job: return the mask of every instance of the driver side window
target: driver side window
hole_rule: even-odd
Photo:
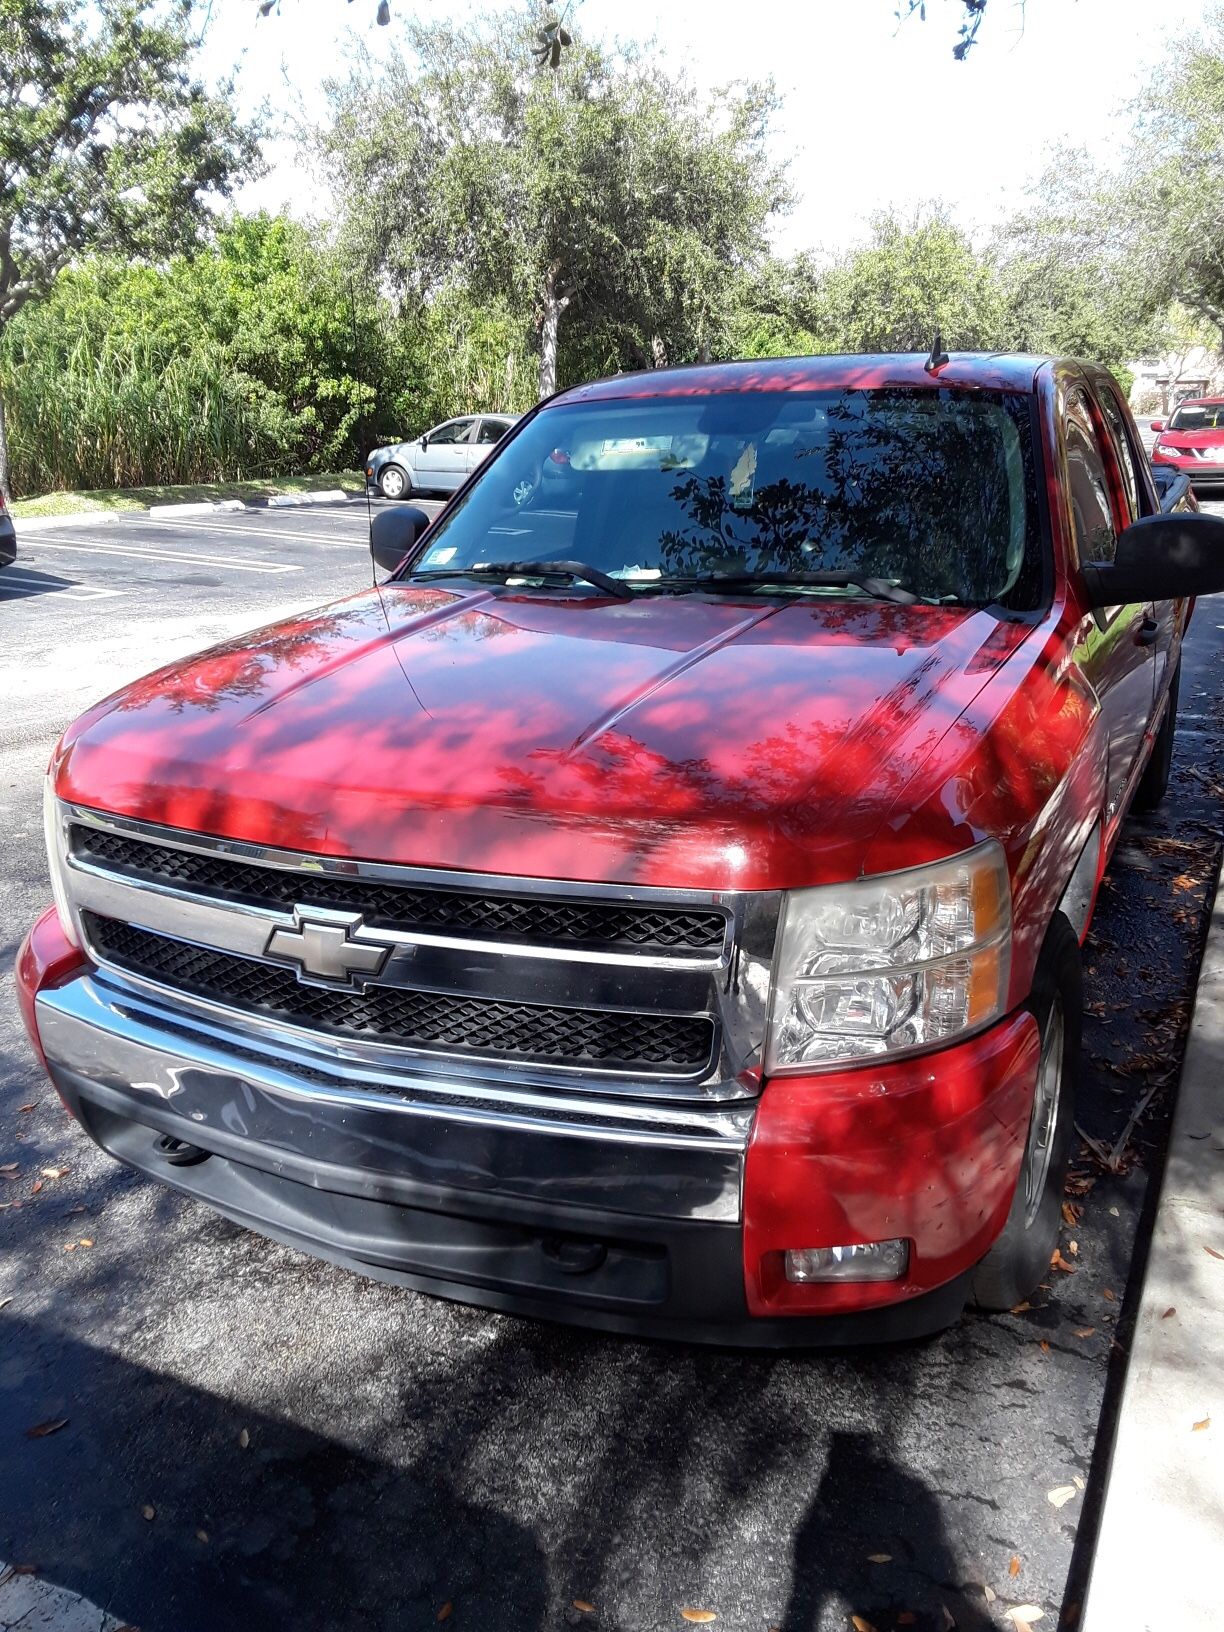
[[[1116,536],[1105,465],[1085,393],[1076,386],[1068,393],[1066,407],[1066,453],[1076,550],[1080,563],[1114,560]]]
[[[428,434],[431,445],[448,444],[459,442],[464,440],[473,422],[469,420],[457,420],[444,424]]]

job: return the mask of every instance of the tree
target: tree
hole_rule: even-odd
[[[726,290],[739,271],[765,256],[765,223],[788,199],[783,177],[766,159],[764,143],[774,98],[769,87],[749,86],[725,92],[712,107],[634,50],[572,45],[554,72],[537,73],[527,50],[534,26],[526,13],[463,28],[441,23],[408,25],[409,52],[396,54],[372,88],[372,66],[364,61],[348,81],[328,85],[334,118],[319,140],[339,198],[363,200],[347,221],[347,239],[372,278],[384,279],[402,302],[427,301],[449,286],[461,284],[480,300],[505,300],[530,321],[538,340],[540,395],[554,390],[564,330],[573,323],[595,349],[639,365],[711,352],[729,319]]]
[[[189,0],[100,0],[88,9],[83,0],[0,0],[0,334],[26,304],[45,295],[62,269],[83,252],[93,250],[136,256],[159,254],[191,242],[213,199],[227,196],[235,180],[257,164],[256,133],[239,122],[225,94],[211,95],[188,71],[193,44]],[[0,491],[9,491],[3,405],[0,398]]]
[[[841,259],[822,280],[812,316],[816,331],[826,342],[825,349],[877,352],[928,351],[938,329],[948,349],[992,349],[1008,344],[1003,294],[992,268],[976,255],[967,237],[936,207],[906,222],[893,213],[878,214],[872,222],[870,243]]]

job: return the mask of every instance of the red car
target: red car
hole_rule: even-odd
[[[105,1151],[261,1232],[383,1279],[490,1307],[624,1331],[747,1343],[836,1342],[931,1332],[966,1304],[1006,1309],[1040,1281],[1056,1240],[1081,1038],[1080,946],[1126,811],[1163,796],[1174,741],[1181,642],[1194,594],[1224,589],[1224,521],[1197,513],[1183,480],[1158,497],[1132,421],[1112,377],[1087,365],[1016,356],[806,358],[657,371],[565,391],[523,419],[432,525],[410,506],[379,513],[373,547],[391,576],[377,588],[171,665],[104,700],[68,729],[51,758],[45,818],[55,900],[22,946],[17,978],[30,1035],[67,1107]],[[545,494],[533,475],[560,449],[569,475]]]
[[[1189,476],[1196,490],[1224,490],[1224,398],[1184,399],[1174,410],[1167,424],[1159,420],[1152,420],[1151,430],[1158,435],[1150,456],[1154,464],[1174,467]]]

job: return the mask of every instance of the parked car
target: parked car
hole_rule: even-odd
[[[1171,466],[1187,474],[1196,490],[1224,490],[1224,397],[1199,397],[1184,400],[1178,404],[1167,422],[1152,420],[1151,429],[1157,438],[1150,456],[1154,465]]]
[[[514,415],[468,415],[449,420],[414,439],[375,449],[366,458],[367,489],[389,499],[409,498],[414,492],[452,492],[460,486],[515,423]]]
[[[1224,520],[1197,512],[1184,479],[1167,483],[1162,507],[1124,398],[1110,375],[1086,363],[976,355],[796,359],[657,371],[572,389],[532,411],[436,522],[411,505],[383,508],[373,521],[374,555],[391,574],[378,588],[175,663],[121,690],[70,725],[51,758],[45,814],[54,900],[20,948],[17,985],[27,1027],[66,1106],[103,1150],[254,1229],[380,1278],[479,1305],[610,1329],[751,1344],[852,1341],[932,1332],[975,1304],[1010,1308],[1049,1272],[1072,1139],[1082,1011],[1080,948],[1127,810],[1163,798],[1175,739],[1180,654],[1193,596],[1224,589]],[[521,479],[562,449],[571,472],[548,506],[522,502]]]
[[[16,559],[16,537],[13,521],[9,514],[2,494],[0,494],[0,567],[10,564]]]

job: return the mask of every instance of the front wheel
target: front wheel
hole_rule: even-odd
[[[384,466],[378,477],[378,488],[383,497],[394,500],[410,496],[411,492],[411,483],[405,471],[397,465],[391,464]]]
[[[1060,913],[1051,927],[1038,962],[1029,1007],[1038,1022],[1041,1044],[1032,1112],[1016,1190],[1004,1230],[974,1272],[972,1299],[979,1308],[1006,1310],[1028,1297],[1047,1274],[1059,1232],[1064,1179],[1073,1136],[1075,1090],[1078,1077],[1082,1020],[1082,973],[1080,949],[1069,921]]]

